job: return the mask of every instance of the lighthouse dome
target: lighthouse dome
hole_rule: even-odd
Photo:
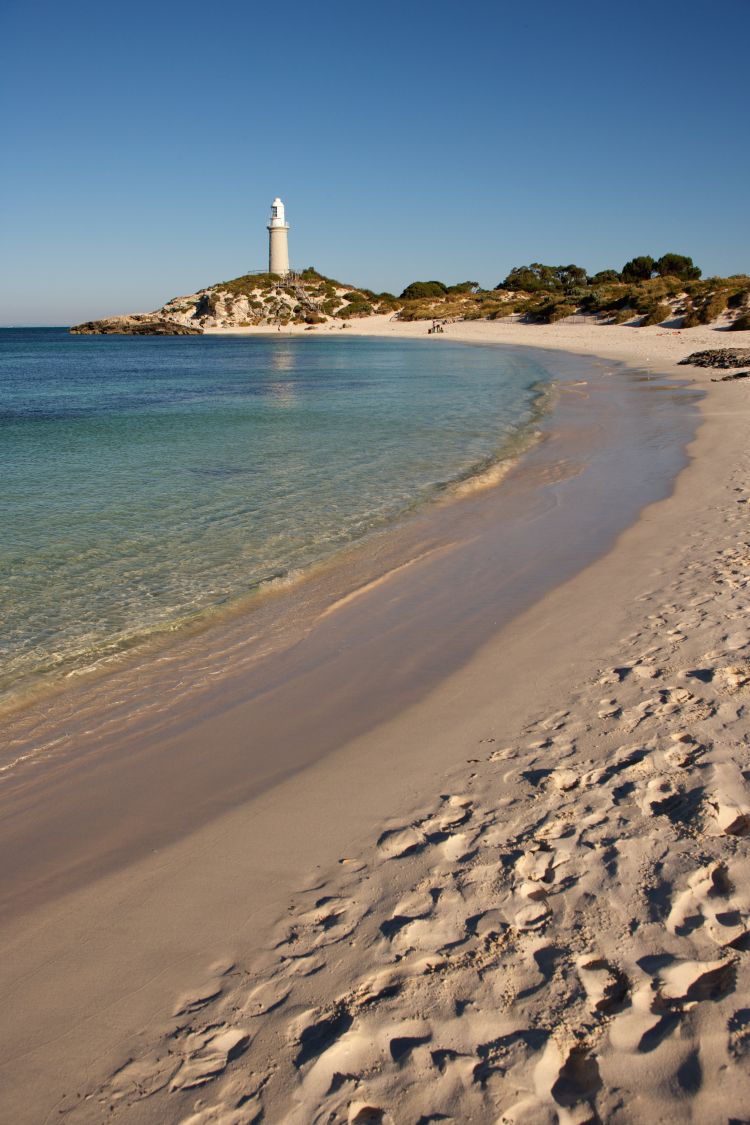
[[[280,198],[276,197],[273,201],[271,208],[271,223],[274,225],[283,225],[285,221],[285,210],[284,205]]]

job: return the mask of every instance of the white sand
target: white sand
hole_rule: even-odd
[[[207,1123],[380,1121],[643,1122],[745,1120],[750,1102],[750,785],[750,629],[747,616],[750,575],[750,384],[711,384],[710,373],[681,367],[679,374],[705,384],[704,424],[672,497],[648,508],[610,553],[527,611],[428,699],[252,803],[154,856],[10,925],[4,936],[4,1119]],[[435,339],[526,344],[611,357],[660,371],[698,347],[747,346],[749,334],[566,325],[535,328],[476,323],[452,326]],[[423,336],[426,325],[401,326],[376,317],[350,331]]]

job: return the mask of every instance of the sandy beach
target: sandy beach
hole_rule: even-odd
[[[450,325],[433,340],[534,347],[601,360],[601,390],[569,381],[554,416],[568,421],[533,453],[519,482],[455,504],[440,532],[415,522],[407,566],[387,554],[347,593],[347,613],[318,614],[309,628],[302,601],[296,608],[299,633],[254,696],[249,686],[264,653],[250,650],[241,670],[223,655],[224,676],[199,715],[173,707],[168,726],[140,727],[129,699],[110,694],[111,724],[93,735],[90,713],[62,700],[59,742],[89,747],[80,757],[61,752],[7,791],[0,836],[7,862],[0,928],[0,1119],[10,1121],[250,1123],[486,1121],[512,1123],[743,1121],[750,1103],[750,883],[746,853],[750,830],[750,679],[747,382],[713,382],[718,373],[676,364],[700,348],[747,346],[749,333],[561,323],[549,326],[472,322]],[[641,372],[631,394],[685,395],[701,420],[671,494],[629,514],[638,494],[617,496],[617,460],[607,467],[614,427],[607,383],[630,378],[617,363]],[[481,566],[501,506],[516,504],[519,571],[526,600],[505,605]],[[428,327],[376,316],[322,332],[423,337]],[[449,585],[467,559],[488,600],[466,619]],[[345,721],[340,687],[347,667],[363,699],[379,703],[365,722]],[[419,635],[431,666],[409,681],[409,638]],[[614,519],[601,541],[585,518],[588,502]],[[373,640],[360,674],[352,641],[368,626]],[[292,768],[267,739],[280,733],[296,750]],[[549,556],[530,565],[530,544],[543,535]],[[248,765],[247,745],[263,750]]]

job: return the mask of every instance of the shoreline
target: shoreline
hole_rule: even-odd
[[[19,1083],[24,1072],[40,1083],[44,1074],[72,1066],[76,1076],[88,1072],[89,1078],[78,1083],[93,1096],[87,1105],[67,1089],[57,1106],[74,1120],[97,1120],[104,1098],[147,1115],[141,1120],[187,1120],[188,1107],[203,1096],[196,1120],[250,1120],[264,1096],[271,1098],[268,1120],[311,1120],[311,1107],[327,1095],[319,1066],[330,1052],[320,1051],[299,1067],[296,1082],[282,1064],[268,1094],[247,1089],[247,1114],[232,1117],[231,1099],[242,1074],[242,1062],[230,1067],[220,1086],[169,1095],[170,1074],[150,1107],[133,1094],[133,1072],[122,1071],[121,1087],[101,1079],[128,1058],[141,1059],[147,1046],[159,1054],[157,1029],[169,1022],[170,1001],[192,978],[200,992],[207,965],[220,959],[237,960],[240,968],[229,971],[226,983],[214,969],[216,1005],[225,1005],[222,1016],[237,1024],[235,1000],[242,993],[246,1020],[252,1023],[254,1069],[261,1073],[263,1062],[288,1033],[288,1019],[302,1020],[305,1003],[322,1010],[353,988],[351,959],[339,972],[330,966],[330,977],[304,976],[302,1009],[283,998],[265,1007],[270,1013],[261,1031],[248,997],[266,984],[278,999],[280,974],[270,945],[258,961],[258,933],[265,934],[284,911],[290,890],[300,891],[298,856],[304,850],[316,898],[326,897],[329,888],[349,904],[359,898],[347,873],[368,871],[367,879],[376,884],[382,868],[398,889],[413,863],[415,870],[430,851],[419,842],[419,816],[437,792],[454,793],[453,814],[442,813],[440,832],[453,847],[440,853],[438,864],[443,895],[457,890],[465,901],[470,897],[457,876],[464,854],[463,826],[474,816],[461,801],[467,787],[479,790],[480,762],[489,759],[478,743],[515,737],[509,732],[547,721],[556,701],[581,694],[603,652],[619,643],[627,621],[639,614],[644,582],[657,569],[667,575],[681,547],[680,528],[688,512],[708,520],[725,482],[717,478],[717,464],[742,463],[743,441],[739,432],[744,387],[718,387],[701,406],[705,420],[693,448],[693,460],[678,477],[673,495],[650,506],[618,538],[614,547],[527,606],[434,690],[398,711],[395,716],[267,791],[252,803],[252,817],[241,807],[223,815],[149,859],[143,859],[37,910],[28,918],[35,934],[34,950],[28,949],[27,925],[5,927],[11,973],[33,980],[29,996],[6,980],[7,1016],[40,1005],[49,988],[39,962],[42,952],[75,980],[81,1007],[72,1014],[70,990],[54,998],[50,1026],[73,1019],[78,1029],[57,1042],[51,1057],[46,1059],[34,1026],[27,1026],[14,1049]],[[367,916],[379,920],[385,907],[394,907],[387,885],[378,894],[341,908],[342,919],[323,926],[331,941],[320,940],[317,909],[308,904],[298,923],[319,953],[332,945],[343,961],[350,937]],[[92,950],[110,942],[125,956],[132,985],[124,987],[95,956],[83,964],[75,940],[87,942]],[[355,1056],[363,1043],[353,1035],[370,1017],[350,1001],[343,1008],[352,1021],[330,1038],[332,1051],[340,1037]],[[439,1037],[435,1020],[408,1028],[411,1005],[403,998],[401,1038],[430,1041]],[[393,973],[393,956],[364,942],[361,968],[375,949],[373,971]],[[383,856],[383,843],[406,828],[416,835],[399,860],[398,845]],[[389,1088],[391,1099],[417,1097],[404,1075]],[[28,1106],[17,1086],[9,1104],[20,1122]],[[133,945],[158,918],[159,934],[136,951]],[[421,945],[422,959],[450,961],[451,956]],[[577,749],[566,733],[569,749],[555,748],[556,757],[574,760]],[[92,1027],[97,1028],[100,1055],[89,1065]],[[581,1086],[570,1105],[588,1104],[595,1095]],[[207,999],[204,1013],[191,1022],[197,1025],[217,1015]],[[533,769],[545,746],[525,748]],[[522,807],[538,795],[517,792],[512,801]],[[156,981],[146,994],[135,985],[139,977]],[[519,781],[503,777],[502,800]],[[144,1064],[139,1081],[153,1081],[154,1068]],[[349,1106],[357,1103],[359,1087],[343,1093]],[[695,499],[696,476],[704,491],[702,506]],[[197,921],[192,897],[197,893],[203,901]],[[380,852],[375,847],[374,827],[382,825]],[[474,1007],[487,1004],[477,985]],[[365,1075],[360,1082],[366,1105],[369,1092]],[[437,916],[430,925],[438,930],[448,921]],[[247,903],[235,901],[239,886],[247,896]],[[452,771],[456,775],[450,788],[442,787]],[[392,825],[384,811],[401,814]],[[568,338],[558,334],[558,346],[564,350]],[[469,1057],[467,1044],[453,1054]],[[726,419],[721,413],[731,405],[735,412]],[[394,751],[398,746],[410,747],[404,756]],[[522,756],[517,750],[498,762]],[[574,722],[560,719],[562,730]],[[544,1104],[539,1092],[528,1094]],[[470,758],[470,768],[456,764]],[[367,910],[354,918],[363,902]],[[435,770],[441,781],[429,780]],[[479,809],[480,797],[469,803]],[[136,1025],[145,1030],[133,1036]],[[661,370],[662,358],[653,367]]]
[[[683,413],[684,440],[690,428],[691,392],[667,392],[666,421],[660,422],[660,388],[626,369],[615,375],[586,366],[584,386],[578,357],[558,356],[556,407],[543,421],[542,438],[512,465],[500,485],[424,509],[330,559],[319,571],[238,615],[92,681],[75,685],[5,726],[12,755],[0,789],[0,848],[20,860],[7,863],[0,895],[0,918],[67,892],[175,841],[410,708],[460,669],[489,638],[535,600],[599,556],[679,469],[674,435],[665,434],[668,462],[657,469],[658,431]],[[175,767],[181,774],[171,787],[175,807],[159,815],[159,805]],[[604,503],[599,473],[618,497]],[[656,485],[641,470],[642,458],[655,469]],[[219,755],[206,760],[205,745],[221,747]],[[278,745],[279,753],[268,757],[267,746]]]
[[[540,383],[527,389],[526,417],[510,433],[496,433],[496,448],[470,465],[415,491],[400,511],[381,516],[364,531],[349,535],[345,528],[329,552],[303,561],[280,558],[275,568],[271,562],[256,582],[246,581],[239,591],[203,608],[185,607],[172,619],[162,619],[153,627],[133,628],[122,640],[102,638],[97,653],[91,646],[88,663],[75,664],[75,655],[53,670],[30,672],[0,693],[0,718],[5,722],[32,710],[44,713],[54,699],[86,687],[99,680],[158,659],[163,654],[175,650],[187,640],[228,627],[241,618],[250,630],[255,611],[271,600],[278,600],[282,606],[288,592],[301,583],[314,584],[321,573],[345,569],[349,555],[355,557],[374,543],[376,554],[383,537],[397,533],[415,517],[422,518],[436,505],[444,505],[495,485],[506,475],[540,435],[539,425],[552,408],[554,384],[540,376]],[[0,753],[0,777],[11,768]],[[460,344],[455,364],[460,365],[461,348],[471,346]]]

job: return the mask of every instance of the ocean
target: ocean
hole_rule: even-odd
[[[347,546],[406,518],[412,512],[471,483],[517,453],[534,429],[550,374],[538,359],[505,349],[473,347],[442,340],[403,341],[361,338],[224,336],[183,338],[81,337],[52,329],[0,329],[0,617],[0,702],[13,703],[25,694],[111,662],[144,644],[252,601],[253,593],[274,583],[288,584]]]

